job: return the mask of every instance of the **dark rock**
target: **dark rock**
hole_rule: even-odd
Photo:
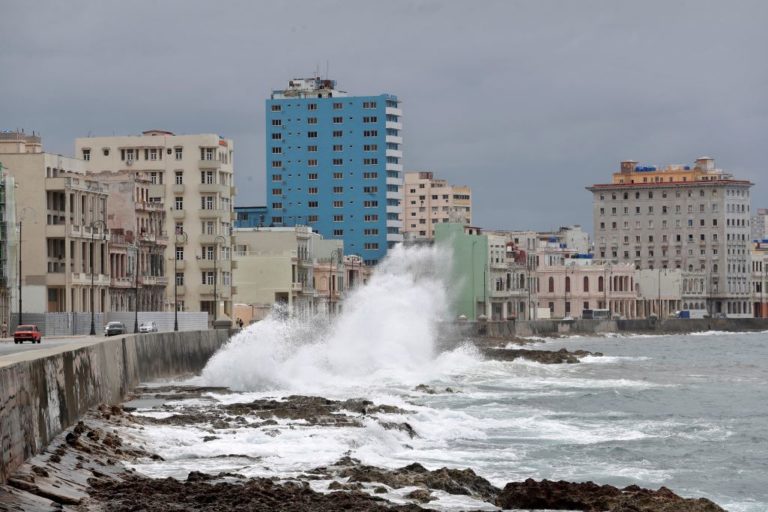
[[[436,394],[436,391],[431,387],[427,385],[423,384],[418,384],[414,389],[414,391],[421,392],[428,394]]]
[[[405,495],[405,498],[410,499],[417,501],[421,503],[428,503],[428,502],[436,499],[431,494],[428,490],[424,489],[417,489]]]
[[[331,490],[359,490],[363,489],[363,485],[359,483],[343,483],[336,481],[334,481],[329,484],[328,489]]]
[[[529,479],[523,482],[508,483],[501,492],[495,502],[497,506],[506,509],[526,509],[579,510],[590,512],[725,512],[721,507],[706,499],[688,499],[680,497],[663,486],[657,491],[641,488],[635,485],[621,489],[608,485],[599,485],[592,482],[576,483],[561,481],[557,482],[545,480],[539,482]]]
[[[560,364],[564,363],[569,364],[578,363],[582,357],[591,356],[602,356],[603,354],[598,352],[594,353],[581,350],[570,352],[564,348],[557,351],[541,350],[515,349],[484,348],[481,352],[488,358],[499,360],[513,360],[521,358],[545,364]]]
[[[31,471],[37,475],[40,476],[44,477],[48,477],[49,475],[48,471],[45,469],[39,466],[32,466]]]
[[[212,436],[204,436],[203,438],[203,442],[209,442],[214,440],[221,439],[217,436],[214,436],[210,435]]]

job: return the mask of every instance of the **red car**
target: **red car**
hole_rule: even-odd
[[[13,336],[15,344],[22,343],[25,341],[29,341],[40,344],[42,337],[41,333],[36,325],[21,325],[16,328]]]

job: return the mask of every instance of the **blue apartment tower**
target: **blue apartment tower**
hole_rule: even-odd
[[[335,81],[317,78],[291,80],[287,89],[274,91],[266,104],[266,186],[268,221],[273,226],[308,225],[326,238],[344,239],[344,253],[360,255],[368,264],[376,264],[394,244],[402,241],[401,203],[403,179],[402,162],[401,112],[396,96],[388,94],[372,96],[351,96],[337,89]]]

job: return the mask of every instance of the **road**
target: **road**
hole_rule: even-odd
[[[27,351],[49,349],[55,347],[61,347],[70,344],[77,344],[84,341],[95,340],[99,338],[103,338],[103,336],[69,336],[67,337],[43,337],[42,341],[39,345],[28,342],[20,344],[15,344],[11,338],[7,338],[0,340],[0,358],[6,355]]]

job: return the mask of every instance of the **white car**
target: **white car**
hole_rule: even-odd
[[[157,332],[158,330],[156,323],[153,321],[143,322],[139,327],[139,331],[140,333],[144,333]]]

